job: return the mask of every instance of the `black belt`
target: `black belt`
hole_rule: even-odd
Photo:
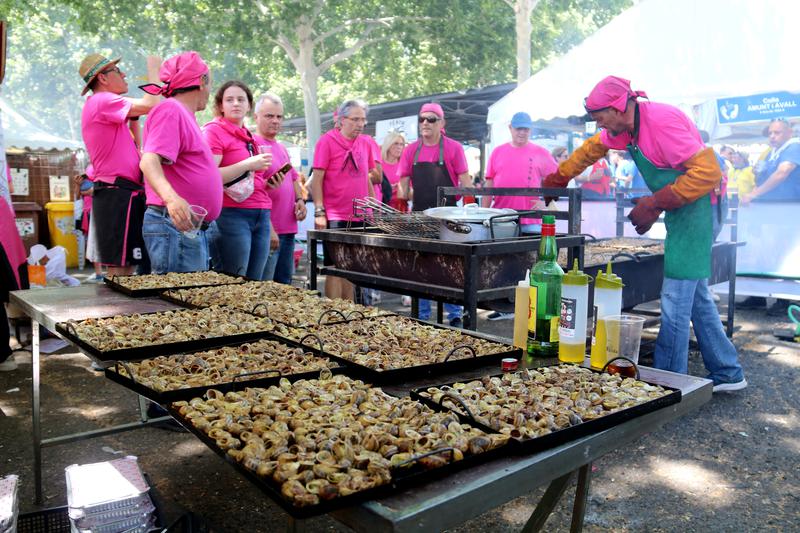
[[[169,214],[168,210],[165,206],[147,205],[147,208],[150,209],[163,216],[169,218]],[[200,229],[201,231],[205,231],[209,228],[210,223],[204,220],[201,224]]]

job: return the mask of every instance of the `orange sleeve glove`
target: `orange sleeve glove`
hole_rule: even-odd
[[[684,165],[687,169],[685,173],[679,176],[672,186],[673,192],[683,198],[687,203],[691,203],[719,187],[722,176],[720,166],[713,149],[709,147],[703,149],[687,160]]]
[[[605,156],[609,149],[600,140],[600,131],[588,139],[578,148],[573,152],[567,160],[560,163],[558,173],[563,176],[568,176],[570,179],[578,175],[584,170]]]

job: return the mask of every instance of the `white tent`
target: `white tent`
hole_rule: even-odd
[[[537,121],[585,115],[582,102],[597,81],[610,74],[630,79],[634,89],[646,91],[651,100],[680,106],[704,129],[711,131],[716,127],[713,99],[778,91],[800,92],[800,71],[797,67],[797,38],[792,29],[794,22],[800,19],[800,0],[645,0],[624,12],[572,50],[546,67],[489,108],[487,121],[491,126],[493,147],[510,140],[507,124],[514,112],[526,111]],[[730,131],[716,130],[715,139],[729,135]]]
[[[5,150],[11,148],[28,149],[34,151],[65,150],[75,150],[83,148],[82,142],[65,139],[46,132],[43,128],[13,109],[7,101],[0,97],[0,117],[2,117],[2,136]]]

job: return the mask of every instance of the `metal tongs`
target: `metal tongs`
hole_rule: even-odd
[[[373,213],[388,214],[386,215],[402,214],[400,211],[372,197],[367,197],[363,198],[355,198],[353,201],[354,213],[359,214],[364,214],[368,210],[372,210]]]

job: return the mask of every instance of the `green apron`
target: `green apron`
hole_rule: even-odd
[[[712,217],[713,213],[709,193],[697,200],[682,207],[665,213],[665,222],[666,230],[664,276],[673,279],[698,279],[709,278],[711,273],[711,250],[713,239]],[[657,167],[644,156],[637,145],[629,144],[627,148],[650,190],[655,193],[665,186],[673,183],[683,172],[672,169],[662,169]]]

